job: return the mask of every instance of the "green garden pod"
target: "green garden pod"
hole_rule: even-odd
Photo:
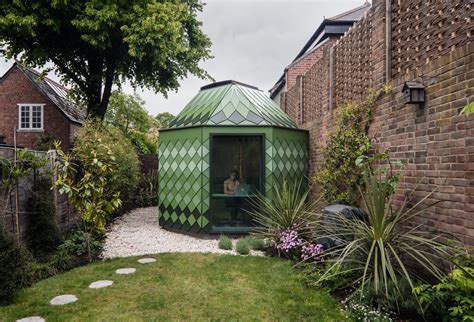
[[[271,198],[284,181],[306,180],[307,172],[308,131],[298,129],[297,125],[268,97],[258,88],[233,81],[223,81],[204,86],[176,118],[171,121],[169,128],[160,131],[159,158],[159,222],[162,227],[193,232],[216,233],[243,233],[251,231],[255,226],[251,214],[252,198],[261,193]]]

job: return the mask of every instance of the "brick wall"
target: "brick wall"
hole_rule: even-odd
[[[286,84],[287,88],[293,87],[296,83],[298,77],[304,74],[311,68],[313,64],[320,60],[323,55],[324,50],[327,48],[332,47],[338,38],[336,37],[330,37],[316,47],[312,49],[307,53],[296,61],[289,65],[286,72],[287,82]]]
[[[288,89],[281,106],[301,127],[310,130],[310,175],[313,176],[321,161],[321,148],[325,145],[327,134],[332,128],[333,113],[345,102],[362,100],[370,88],[377,89],[388,81],[393,87],[393,93],[384,97],[377,103],[375,117],[369,132],[377,152],[388,150],[392,159],[400,159],[407,163],[396,198],[398,203],[423,179],[425,184],[419,185],[414,193],[414,202],[424,197],[437,186],[437,190],[428,202],[441,201],[429,212],[417,219],[420,223],[450,231],[468,245],[474,245],[474,163],[474,116],[459,116],[459,110],[473,100],[474,77],[473,48],[470,42],[469,20],[470,0],[440,1],[421,1],[392,1],[392,78],[386,79],[385,1],[376,1],[364,18],[353,26],[331,49],[326,48],[321,57],[304,75],[301,82]],[[401,91],[404,81],[420,80],[426,86],[427,102],[423,107],[404,104]],[[421,14],[428,17],[426,21],[422,21]],[[317,187],[313,187],[313,192],[317,194]],[[448,12],[451,19],[445,19]],[[397,32],[401,28],[406,31]]]
[[[17,104],[24,103],[33,103],[44,104],[44,131],[17,131],[17,146],[34,149],[37,141],[44,133],[49,133],[62,142],[64,148],[69,149],[71,145],[70,135],[71,137],[70,121],[33,85],[19,69],[15,67],[0,82],[0,136],[4,136],[6,145],[14,145],[14,129],[18,127],[18,120],[19,114]]]
[[[472,0],[413,0],[407,1],[397,0],[393,1],[392,16],[392,44],[393,48],[392,55],[393,59],[392,66],[392,72],[394,76],[402,75],[421,67],[440,56],[448,55],[450,51],[463,46],[471,41],[473,29],[472,16]]]

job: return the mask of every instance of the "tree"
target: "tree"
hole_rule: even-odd
[[[149,115],[144,106],[144,101],[137,94],[133,95],[128,95],[121,91],[117,90],[112,92],[109,107],[105,119],[106,123],[120,130],[131,142],[138,153],[145,154],[156,153],[158,142],[158,121],[150,115]]]
[[[40,67],[51,61],[57,73],[64,82],[72,86],[73,91],[87,108],[88,115],[103,119],[106,113],[113,85],[128,81],[135,87],[147,87],[166,96],[167,92],[178,88],[180,79],[190,73],[202,78],[210,78],[208,74],[198,66],[199,61],[211,58],[210,49],[211,42],[201,29],[201,23],[197,18],[197,13],[202,10],[202,3],[198,0],[137,0],[133,1],[115,0],[84,0],[80,1],[60,0],[44,0],[34,1],[19,0],[0,3],[0,53],[9,59],[19,59],[26,65]]]
[[[155,117],[159,124],[159,127],[162,128],[167,128],[172,119],[175,117],[174,115],[168,112],[161,112],[163,113],[158,113]]]
[[[106,114],[105,121],[121,130],[126,134],[130,133],[133,129],[142,132],[146,132],[155,123],[153,118],[149,115],[144,106],[145,102],[137,94],[133,95],[130,95],[118,90],[113,91],[110,99],[109,108]]]

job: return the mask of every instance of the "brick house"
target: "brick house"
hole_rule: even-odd
[[[38,140],[47,136],[61,142],[64,148],[69,149],[72,145],[72,140],[76,132],[81,126],[85,118],[85,111],[73,103],[67,97],[68,89],[47,77],[43,77],[36,71],[15,62],[12,67],[0,78],[0,145],[15,145],[15,133],[17,146],[32,149],[36,148]]]
[[[334,43],[358,21],[370,7],[370,3],[366,1],[363,5],[329,18],[325,18],[291,63],[285,68],[283,73],[270,91],[270,97],[279,105],[281,94],[294,86],[298,78],[306,73],[313,64],[321,58],[325,48],[332,47]]]
[[[417,0],[405,1],[374,0],[370,9],[330,48],[325,48],[321,57],[294,84],[281,94],[280,107],[303,128],[308,130],[310,137],[309,160],[309,176],[313,178],[321,162],[328,132],[333,129],[335,112],[346,102],[356,102],[364,100],[370,89],[379,89],[385,84],[391,84],[392,92],[384,96],[376,102],[374,116],[369,132],[374,152],[389,152],[391,160],[401,160],[406,164],[395,197],[395,202],[400,205],[410,193],[413,203],[423,198],[437,188],[424,204],[440,203],[415,218],[416,224],[422,224],[427,230],[431,227],[451,233],[466,245],[474,246],[474,115],[460,115],[460,109],[474,101],[474,47],[472,42],[472,0],[432,1]],[[403,90],[405,83],[414,81],[424,86],[427,100],[422,104],[410,104],[405,101]],[[318,194],[318,187],[313,185],[313,193]]]

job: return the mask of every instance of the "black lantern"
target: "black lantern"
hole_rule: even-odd
[[[407,82],[404,84],[403,91],[405,103],[412,104],[420,104],[425,102],[425,88],[423,84],[416,82]]]

